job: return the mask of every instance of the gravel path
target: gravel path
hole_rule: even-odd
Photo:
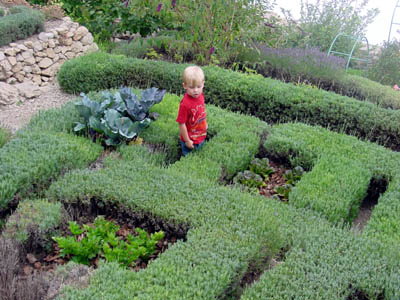
[[[43,111],[52,108],[56,108],[61,106],[65,103],[80,96],[65,93],[61,91],[57,82],[55,81],[41,88],[41,95],[38,97],[33,99],[33,101],[27,100],[21,104],[15,104],[8,106],[0,111],[0,125],[9,129],[14,133],[19,129],[30,122],[31,117],[38,113],[39,111]]]

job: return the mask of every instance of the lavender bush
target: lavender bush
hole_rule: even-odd
[[[346,62],[343,58],[335,56],[328,56],[315,47],[311,48],[283,48],[281,49],[269,48],[263,45],[259,45],[260,54],[264,63],[259,64],[257,71],[261,73],[265,76],[276,78],[286,82],[310,83],[317,86],[325,89],[331,85],[333,81],[337,80],[345,74],[345,68]]]

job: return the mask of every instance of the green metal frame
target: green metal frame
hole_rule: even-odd
[[[346,71],[348,70],[349,64],[351,60],[366,61],[366,70],[368,70],[369,58],[369,43],[367,38],[365,37],[357,37],[349,35],[342,33],[338,33],[332,42],[328,51],[327,57],[328,56],[332,53],[341,55],[346,56],[348,57],[346,67]],[[332,51],[333,46],[337,40],[337,39],[342,36],[348,39],[355,40],[352,49],[350,53],[346,53],[337,51]],[[352,57],[352,56],[357,45],[357,44],[361,42],[363,40],[365,40],[367,44],[367,58],[365,59]]]
[[[388,43],[390,40],[392,28],[392,25],[400,25],[400,23],[398,23],[394,22],[394,20],[396,9],[400,7],[400,0],[398,0],[395,7],[394,8],[391,21],[390,30],[389,28]]]

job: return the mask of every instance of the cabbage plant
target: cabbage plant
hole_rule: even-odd
[[[91,100],[86,94],[81,93],[82,99],[74,104],[84,122],[76,122],[74,129],[75,132],[86,130],[93,133],[97,133],[105,137],[105,144],[111,146],[117,146],[123,141],[135,139],[142,130],[151,124],[151,119],[149,113],[150,108],[155,104],[161,102],[167,90],[160,90],[154,87],[142,91],[140,101],[137,95],[133,93],[129,87],[121,87],[118,92],[112,93],[109,91],[102,91],[100,101]]]

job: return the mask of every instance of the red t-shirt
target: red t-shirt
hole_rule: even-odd
[[[205,107],[204,99],[204,95],[202,94],[197,98],[193,98],[186,93],[180,103],[178,114],[176,121],[181,124],[185,123],[188,133],[189,137],[193,142],[195,144],[200,144],[205,140],[207,132],[206,112]],[[182,135],[180,135],[181,141],[184,141]]]

